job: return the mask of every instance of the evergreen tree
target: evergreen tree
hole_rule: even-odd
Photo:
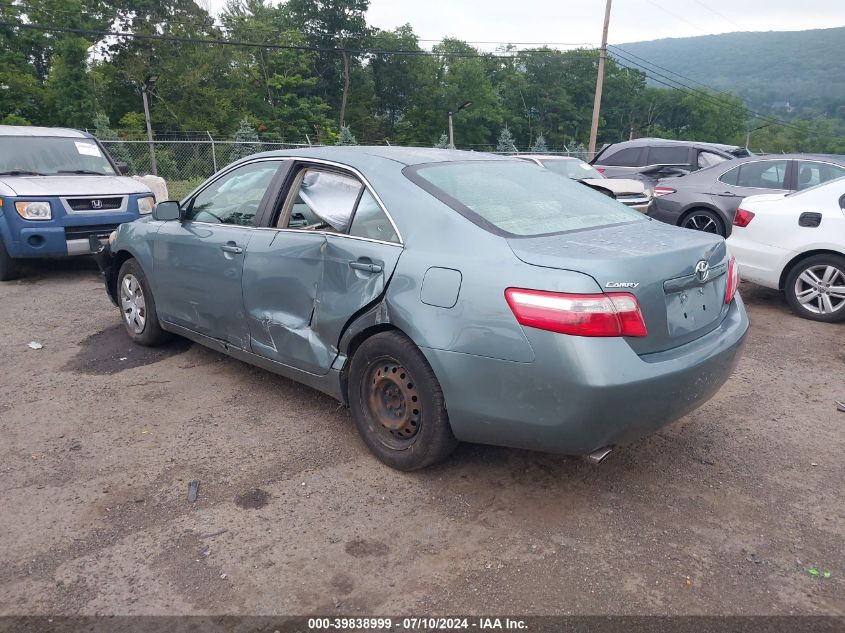
[[[539,134],[536,138],[532,146],[530,147],[530,151],[534,153],[547,153],[548,149],[543,135]]]
[[[230,153],[230,161],[235,161],[239,159],[261,151],[261,147],[259,143],[259,137],[255,129],[247,118],[245,118],[240,121],[239,127],[233,139],[235,142]]]
[[[496,150],[498,152],[509,153],[518,151],[514,143],[514,139],[508,127],[506,125],[502,130],[498,138]]]
[[[359,145],[355,137],[348,126],[342,126],[335,145],[340,146],[346,146]]]
[[[116,131],[111,128],[110,122],[108,116],[102,113],[98,113],[94,118],[94,134],[98,140],[107,142],[106,149],[113,159],[118,162],[123,162],[131,166],[131,162],[129,153],[125,144],[121,142]]]
[[[438,142],[434,146],[434,148],[441,149],[447,149],[449,146],[449,142],[447,134],[445,132],[440,135]]]

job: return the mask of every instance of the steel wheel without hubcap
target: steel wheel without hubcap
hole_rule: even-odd
[[[124,317],[129,328],[136,334],[141,334],[144,330],[146,323],[146,303],[142,287],[138,279],[133,274],[127,274],[122,278],[120,299],[121,307]]]
[[[720,228],[715,220],[711,217],[709,215],[694,213],[685,220],[682,225],[685,228],[701,231],[714,234],[721,234]]]
[[[795,297],[804,309],[814,314],[825,315],[837,313],[845,307],[845,271],[841,270],[835,266],[822,264],[809,267],[800,274],[795,281],[794,288]]]
[[[406,448],[413,444],[419,432],[422,409],[422,402],[416,390],[416,386],[410,372],[392,358],[382,358],[371,363],[367,373],[364,403],[378,433],[378,440],[388,447],[399,450]]]

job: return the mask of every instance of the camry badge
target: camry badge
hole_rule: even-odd
[[[639,286],[639,282],[609,282],[605,284],[605,288],[635,288]]]
[[[710,269],[709,263],[705,260],[701,260],[696,263],[695,269],[695,275],[698,281],[702,283],[706,281],[709,277]]]

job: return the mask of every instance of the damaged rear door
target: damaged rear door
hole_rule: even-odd
[[[272,220],[274,230],[258,231],[250,243],[244,265],[243,294],[253,353],[320,376],[327,373],[338,354],[337,345],[344,326],[354,314],[380,297],[402,251],[397,231],[374,196],[357,177],[334,168],[301,164],[294,176],[288,194]]]

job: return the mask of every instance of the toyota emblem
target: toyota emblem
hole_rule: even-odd
[[[701,260],[696,263],[695,269],[695,275],[698,281],[702,283],[706,281],[709,277],[710,269],[709,263],[705,260]]]

